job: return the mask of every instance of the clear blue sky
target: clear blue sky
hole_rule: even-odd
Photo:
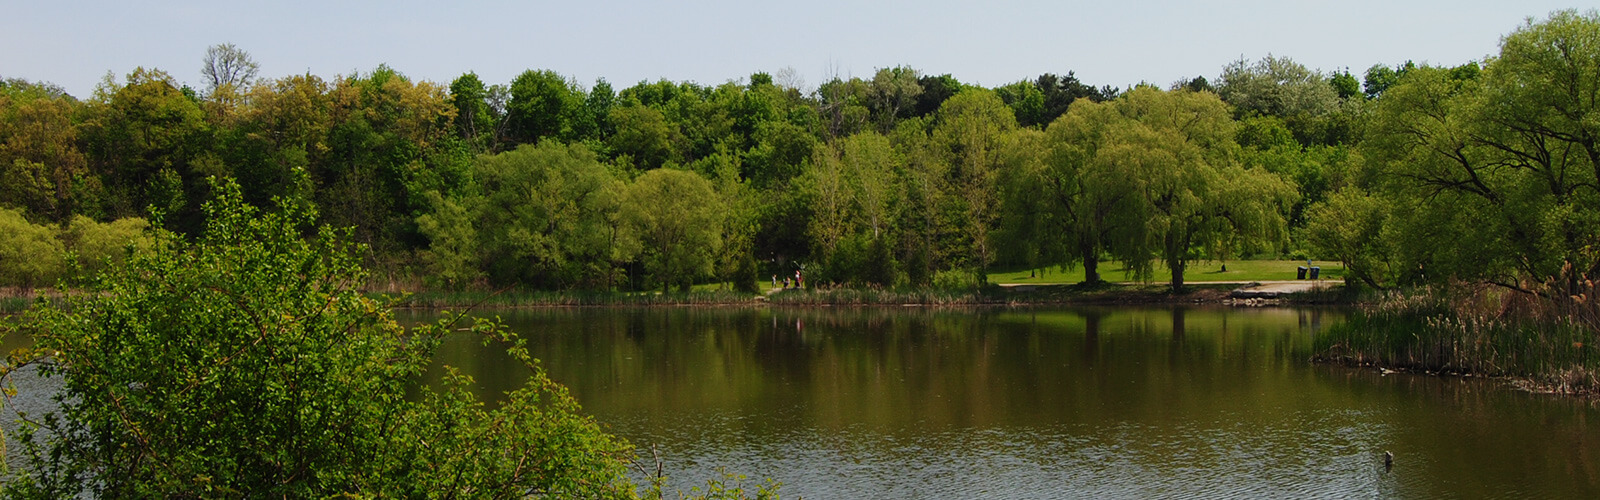
[[[1376,63],[1397,64],[1407,60],[1453,65],[1495,53],[1500,38],[1531,16],[1541,19],[1559,8],[1594,9],[1597,1],[1491,0],[1299,1],[1295,0],[950,2],[942,0],[855,2],[828,0],[774,3],[742,1],[341,1],[83,1],[11,1],[0,16],[0,76],[55,83],[84,98],[108,70],[121,77],[137,66],[164,69],[181,81],[198,85],[201,60],[208,46],[229,41],[250,52],[261,65],[260,77],[275,77],[308,72],[325,77],[370,70],[382,62],[415,79],[445,83],[471,70],[488,83],[507,83],[524,69],[550,69],[588,85],[602,76],[619,89],[656,78],[712,84],[741,79],[754,72],[793,68],[810,87],[832,76],[870,76],[876,68],[902,65],[987,86],[1072,70],[1087,84],[1123,86],[1143,81],[1164,85],[1183,77],[1214,76],[1230,61],[1276,54],[1325,71],[1348,68],[1357,73]]]

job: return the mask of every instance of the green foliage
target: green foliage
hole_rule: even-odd
[[[205,186],[195,174],[211,135],[211,129],[198,102],[183,92],[172,77],[164,72],[139,68],[128,75],[126,84],[99,89],[94,99],[88,103],[82,128],[91,170],[99,176],[107,191],[106,207],[114,217],[145,216],[149,207],[166,214],[166,223],[180,230],[195,230],[198,226],[198,206],[188,200],[204,199]]]
[[[630,163],[640,170],[650,170],[681,159],[674,149],[684,140],[675,125],[668,122],[665,115],[660,111],[646,106],[635,104],[610,109],[607,119],[616,130],[607,143],[615,154],[630,157]]]
[[[1234,106],[1243,114],[1255,113],[1289,118],[1326,113],[1332,109],[1338,96],[1336,90],[1320,72],[1314,71],[1288,58],[1269,55],[1253,63],[1243,59],[1233,62],[1224,68],[1217,85],[1217,91],[1223,100]]]
[[[469,143],[475,152],[481,153],[492,149],[496,119],[488,103],[488,90],[475,73],[470,72],[457,78],[450,84],[450,100],[456,111],[454,124],[457,136]]]
[[[441,389],[418,385],[434,350],[459,317],[407,330],[396,324],[383,303],[362,296],[352,288],[364,278],[346,235],[324,227],[309,241],[299,237],[311,220],[305,212],[264,213],[242,204],[237,185],[224,183],[217,200],[206,204],[207,226],[195,242],[161,231],[153,248],[90,280],[84,293],[69,294],[61,305],[39,304],[15,328],[34,339],[33,359],[44,376],[62,380],[57,411],[33,418],[21,435],[26,472],[5,485],[7,495],[24,498],[101,497],[325,497],[335,495],[386,497],[447,495],[480,496],[632,497],[635,493],[623,474],[632,449],[583,415],[566,390],[547,379],[518,338],[493,321],[475,321],[470,330],[502,345],[534,375],[492,411],[466,390],[472,379],[451,371]],[[15,371],[21,358],[13,357],[4,372]]]
[[[1385,233],[1398,237],[1394,266],[1402,283],[1453,279],[1490,280],[1514,287],[1521,280],[1541,281],[1557,275],[1569,264],[1585,274],[1600,271],[1600,254],[1594,253],[1600,228],[1600,191],[1594,188],[1600,176],[1600,124],[1592,118],[1600,111],[1592,98],[1600,81],[1600,17],[1568,11],[1553,14],[1549,20],[1525,25],[1503,39],[1500,55],[1480,70],[1474,64],[1453,68],[1419,67],[1409,69],[1384,91],[1375,108],[1369,138],[1361,148],[1378,176],[1374,191],[1395,208]]]
[[[528,70],[517,76],[510,85],[510,100],[506,106],[508,139],[515,144],[530,144],[546,137],[552,137],[558,140],[573,140],[583,113],[585,97],[582,91],[564,77],[550,70]]]
[[[996,88],[996,93],[1015,111],[1017,122],[1024,127],[1042,127],[1048,125],[1068,111],[1069,107],[1080,99],[1088,99],[1095,102],[1100,102],[1115,98],[1119,91],[1110,87],[1096,88],[1083,83],[1071,72],[1064,76],[1046,73],[1031,81],[1022,81]]]
[[[892,68],[881,68],[874,76],[868,88],[868,102],[881,132],[886,133],[892,130],[897,122],[911,112],[924,89],[918,80],[920,74],[912,68],[903,66]]]
[[[483,194],[483,200],[461,202],[477,209],[473,221],[491,279],[498,283],[517,282],[541,288],[609,288],[613,281],[611,262],[630,260],[636,250],[630,233],[620,220],[623,200],[623,185],[585,146],[547,141],[536,145],[523,145],[510,152],[477,158],[475,175]],[[444,255],[467,255],[465,246],[459,251],[450,249]],[[444,241],[458,241],[465,245],[467,233],[461,228],[461,237]],[[430,223],[443,224],[446,219],[436,219]],[[461,226],[458,218],[449,225]]]
[[[1048,129],[1048,152],[1035,169],[1018,180],[1025,185],[1013,192],[1016,199],[1042,199],[1035,206],[1040,220],[1052,225],[1040,234],[1055,234],[1057,249],[1041,245],[1041,252],[1062,266],[1080,262],[1088,268],[1087,280],[1098,280],[1095,269],[1102,252],[1130,264],[1136,277],[1149,277],[1154,259],[1160,258],[1171,272],[1173,290],[1182,289],[1187,262],[1205,257],[1224,258],[1286,240],[1283,212],[1294,200],[1293,188],[1268,170],[1241,167],[1236,160],[1235,125],[1223,103],[1213,94],[1139,87],[1106,104],[1080,103]]]
[[[937,121],[930,135],[936,161],[941,161],[949,166],[948,179],[951,196],[947,199],[946,213],[953,216],[950,222],[961,230],[958,235],[961,258],[975,273],[979,284],[986,284],[986,270],[996,253],[991,237],[1001,213],[997,185],[1000,174],[1007,164],[1007,150],[1014,138],[1010,133],[1017,127],[1016,116],[995,93],[980,88],[964,91],[950,98],[940,108]]]
[[[655,169],[643,174],[628,186],[622,197],[622,212],[624,219],[637,237],[642,249],[641,256],[647,270],[664,293],[674,285],[682,291],[687,291],[694,281],[711,275],[716,254],[721,245],[725,206],[718,198],[711,183],[691,172],[671,169]]]
[[[1036,251],[1035,266],[1083,264],[1087,283],[1101,281],[1097,269],[1102,255],[1108,252],[1122,259],[1137,259],[1135,242],[1146,221],[1134,203],[1137,197],[1135,178],[1125,173],[1119,136],[1114,131],[1121,121],[1116,104],[1084,101],[1076,105],[1050,125],[1040,145],[1038,162],[1025,163],[1008,184],[1008,213],[1015,222],[1009,224],[1020,232]]]
[[[918,78],[918,82],[923,90],[919,95],[916,102],[914,114],[918,116],[925,116],[933,114],[943,105],[944,101],[960,92],[965,86],[950,74],[937,75],[924,75]]]
[[[967,269],[952,269],[940,271],[934,274],[931,280],[932,287],[936,289],[950,291],[973,290],[980,286],[979,276]]]
[[[53,95],[41,86],[20,82],[16,85],[0,90],[0,207],[14,208],[48,220],[59,221],[67,219],[69,214],[95,205],[98,200],[98,178],[88,175],[86,158],[78,149],[79,131],[71,116],[81,107],[71,98]]]
[[[1313,143],[1318,137],[1319,121],[1336,109],[1340,101],[1339,92],[1322,73],[1310,69],[1288,58],[1269,55],[1253,64],[1242,59],[1226,66],[1218,80],[1217,93],[1226,102],[1233,106],[1238,116],[1243,117],[1257,114],[1280,117],[1285,121],[1301,143]]]
[[[435,190],[428,193],[430,211],[417,217],[418,230],[429,239],[430,244],[420,257],[426,267],[428,280],[433,280],[433,284],[452,289],[461,288],[476,281],[481,277],[479,253],[478,232],[474,225],[473,217],[477,209],[471,204],[482,199],[460,200],[446,199]]]
[[[25,219],[20,212],[0,207],[0,282],[29,288],[53,284],[64,272],[65,263],[62,258],[63,247],[50,227],[32,224]]]
[[[1390,267],[1388,237],[1383,232],[1389,208],[1381,199],[1371,196],[1354,186],[1335,193],[1324,202],[1310,209],[1306,231],[1306,240],[1320,255],[1338,260],[1345,265],[1347,281],[1363,283],[1374,288],[1383,288],[1391,279],[1393,271]]]
[[[1372,66],[1365,72],[1363,82],[1363,90],[1368,98],[1380,98],[1388,89],[1396,84],[1402,75],[1417,66],[1409,61],[1404,64],[1393,68],[1379,64]]]
[[[132,254],[150,251],[155,243],[150,233],[150,224],[142,218],[126,218],[107,223],[100,223],[83,216],[75,216],[60,237],[66,249],[74,254],[78,265],[85,277],[94,275],[108,268],[118,266]]]
[[[1329,83],[1334,89],[1340,99],[1348,99],[1360,96],[1362,95],[1360,83],[1354,76],[1347,71],[1334,72],[1329,79]]]

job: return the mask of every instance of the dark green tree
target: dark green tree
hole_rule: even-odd
[[[566,78],[550,70],[528,70],[517,76],[510,85],[510,98],[506,105],[507,121],[507,140],[514,144],[533,143],[547,137],[553,137],[560,141],[572,140],[580,130],[584,107],[585,95]]]
[[[475,73],[470,72],[455,79],[450,86],[450,100],[456,111],[455,120],[455,134],[468,144],[472,151],[479,154],[493,150],[494,128],[497,120],[488,104],[488,90]]]

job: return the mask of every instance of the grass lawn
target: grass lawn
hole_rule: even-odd
[[[1191,262],[1185,276],[1185,283],[1274,281],[1295,280],[1298,267],[1306,267],[1306,261],[1280,260],[1236,260],[1226,262],[1227,272],[1221,270],[1222,263],[1217,261],[1203,261]],[[1084,273],[1082,267],[1066,270],[1052,267],[1038,270],[1003,268],[992,269],[988,281],[997,284],[1032,284],[1045,285],[1074,284],[1082,282]],[[1134,281],[1120,262],[1101,262],[1100,269],[1102,279],[1113,282],[1130,282]],[[1342,280],[1345,274],[1341,263],[1329,261],[1313,261],[1311,265],[1321,267],[1319,278],[1325,280]],[[1157,264],[1149,284],[1164,284],[1170,280],[1170,274],[1164,265]],[[728,291],[728,283],[705,283],[692,286],[694,292]],[[758,289],[765,290],[770,287],[770,280],[757,281]]]
[[[1262,281],[1295,280],[1298,267],[1306,266],[1306,261],[1278,260],[1237,260],[1226,262],[1227,272],[1221,271],[1222,262],[1212,261],[1198,261],[1189,263],[1185,278],[1185,283],[1195,283],[1217,281]],[[1081,267],[1064,270],[1055,267],[1037,270],[1021,269],[994,269],[989,276],[990,282],[1001,284],[1069,284],[1081,282],[1085,276]],[[1115,282],[1132,281],[1131,275],[1120,262],[1101,262],[1099,268],[1102,279]],[[1314,261],[1311,265],[1321,267],[1319,278],[1326,280],[1342,280],[1344,270],[1340,262]],[[1164,265],[1157,264],[1150,279],[1151,283],[1163,283],[1170,280],[1170,274]]]

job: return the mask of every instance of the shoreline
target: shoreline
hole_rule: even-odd
[[[1183,293],[1172,293],[1166,284],[1118,283],[1056,285],[1000,284],[973,291],[952,291],[932,289],[911,289],[891,290],[866,288],[774,289],[759,295],[722,290],[681,293],[637,292],[552,292],[509,290],[495,291],[472,291],[366,292],[370,296],[395,299],[395,309],[482,308],[712,306],[812,307],[835,306],[957,306],[1207,304],[1247,307],[1344,304],[1350,302],[1342,293],[1342,285],[1328,286],[1326,282],[1310,291],[1263,294],[1240,293],[1261,283],[1217,282],[1196,282],[1187,284]]]
[[[1579,399],[1600,403],[1600,388],[1580,388],[1565,390],[1555,385],[1541,382],[1529,376],[1493,375],[1471,371],[1449,370],[1432,370],[1425,368],[1382,363],[1368,360],[1361,360],[1351,356],[1326,356],[1319,353],[1311,358],[1311,363],[1356,370],[1378,372],[1383,375],[1397,374],[1457,379],[1481,379],[1499,383],[1512,389],[1534,394]]]

